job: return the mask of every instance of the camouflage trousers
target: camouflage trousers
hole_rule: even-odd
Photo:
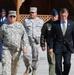
[[[35,69],[38,67],[39,61],[38,63],[40,56],[39,52],[40,53],[39,51],[41,50],[40,44],[38,44],[32,43],[31,46],[32,51],[30,52],[27,53],[29,54],[24,54],[24,62],[26,66],[30,65],[30,62],[33,69],[34,67]],[[31,58],[31,56],[32,56],[32,57]]]
[[[16,75],[17,71],[18,60],[19,60],[20,55],[21,51],[16,52],[18,51],[14,50],[11,49],[7,48],[5,48],[7,49],[3,49],[2,58],[2,75]]]
[[[26,68],[27,67],[32,64],[32,52],[31,47],[28,47],[27,49],[27,53],[23,53],[23,60],[25,64]]]

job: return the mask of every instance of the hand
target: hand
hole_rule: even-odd
[[[21,50],[24,52],[22,53],[27,53],[27,50],[25,49]]]
[[[74,54],[74,52],[71,53]]]
[[[47,45],[46,41],[45,43],[45,47]]]
[[[43,52],[44,50],[45,52],[45,47],[41,47]]]
[[[48,51],[50,54],[53,53],[53,49],[49,49],[49,51]]]

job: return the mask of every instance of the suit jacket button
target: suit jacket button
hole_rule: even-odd
[[[64,43],[65,44],[66,44],[65,40]]]

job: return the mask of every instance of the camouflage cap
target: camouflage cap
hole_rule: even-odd
[[[8,16],[16,16],[16,11],[12,10],[10,10],[8,14]]]
[[[30,12],[37,12],[37,7],[30,7]]]

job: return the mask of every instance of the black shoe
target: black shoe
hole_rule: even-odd
[[[62,72],[62,75],[64,75],[64,72]]]
[[[0,58],[0,63],[2,61]]]
[[[24,75],[28,75],[31,71],[31,66],[29,65],[26,69],[26,70],[24,74]]]

